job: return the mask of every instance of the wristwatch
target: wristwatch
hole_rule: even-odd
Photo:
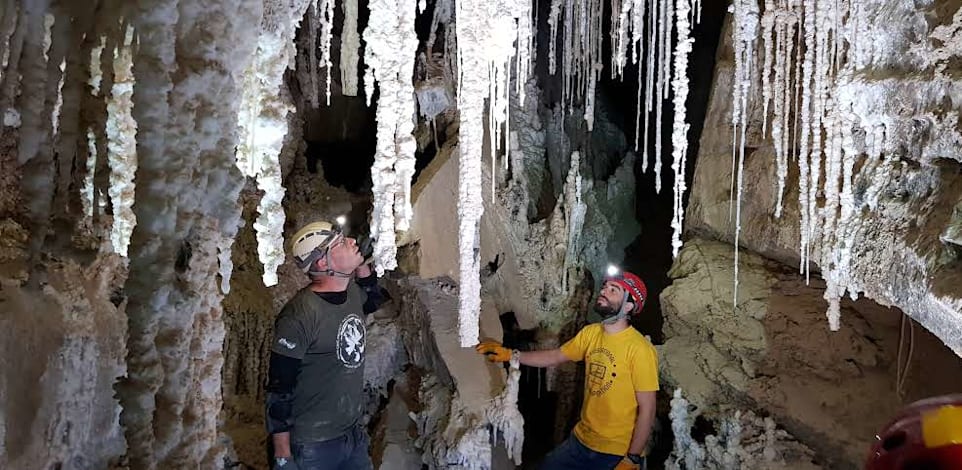
[[[281,468],[287,465],[287,464],[290,460],[288,458],[282,457],[276,457],[275,460],[275,466]]]
[[[640,465],[643,463],[644,459],[641,455],[637,454],[628,453],[626,456],[631,462],[635,464]]]

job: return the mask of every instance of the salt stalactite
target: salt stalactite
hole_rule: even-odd
[[[739,255],[738,245],[741,229],[741,206],[745,144],[748,122],[750,88],[754,67],[755,51],[759,22],[759,11],[757,0],[736,0],[733,5],[735,26],[733,30],[735,47],[735,74],[733,86],[733,112],[732,119],[734,138],[733,147],[738,155],[736,168],[731,177],[736,180],[735,239],[735,250],[733,304],[737,310]]]
[[[137,36],[134,58],[133,116],[137,123],[138,182],[134,210],[140,222],[134,229],[129,249],[129,276],[124,287],[128,304],[127,375],[116,384],[130,467],[148,470],[159,468],[213,468],[223,464],[224,450],[218,415],[209,411],[222,409],[221,378],[224,329],[221,291],[217,283],[218,253],[234,239],[241,219],[240,193],[244,178],[236,168],[237,120],[243,73],[255,51],[258,37],[249,33],[257,30],[264,4],[261,0],[158,1],[138,3],[128,11]]]
[[[95,192],[94,177],[97,165],[98,154],[97,149],[97,136],[93,127],[89,126],[86,131],[87,155],[85,178],[81,190],[81,202],[85,219],[93,219],[95,202],[94,196]],[[90,93],[95,98],[99,96],[103,75],[101,67],[101,57],[106,45],[106,36],[101,36],[100,41],[91,48],[89,64],[90,69],[87,83],[90,87]]]
[[[840,210],[840,189],[842,173],[842,140],[839,107],[844,105],[837,101],[831,90],[835,82],[835,65],[839,38],[838,23],[838,3],[831,5],[816,5],[815,18],[815,61],[811,93],[812,110],[811,119],[803,123],[811,128],[812,143],[808,156],[809,169],[807,213],[808,229],[808,249],[810,258],[815,241],[820,241],[821,257],[818,261],[822,268],[827,284],[825,296],[829,304],[827,314],[830,330],[839,330],[840,307],[839,302],[845,290],[840,278],[835,258],[838,253],[835,227]],[[819,210],[816,203],[819,191],[825,194],[824,208]],[[824,168],[825,182],[821,181],[823,158],[825,162]],[[806,272],[810,270],[810,262]]]
[[[90,69],[89,74],[88,85],[91,87],[90,92],[93,97],[99,96],[101,83],[103,79],[103,73],[101,67],[101,60],[102,54],[106,45],[106,37],[101,35],[99,43],[93,46],[90,53],[90,59],[89,63]]]
[[[331,71],[333,64],[331,50],[331,41],[333,36],[334,4],[335,0],[310,0],[310,9],[308,13],[307,37],[308,46],[305,52],[308,54],[308,71],[310,79],[305,93],[313,108],[317,108],[319,104],[319,91],[318,78],[319,68],[325,68],[325,104],[330,106],[331,84]]]
[[[472,0],[456,3],[456,28],[458,52],[458,105],[461,123],[459,130],[459,192],[458,196],[460,293],[459,298],[459,342],[464,348],[478,343],[480,306],[480,238],[479,224],[483,209],[481,191],[485,101],[487,96],[492,110],[505,106],[511,60],[521,54],[526,58],[533,57],[530,51],[533,28],[530,20],[531,6],[530,1],[494,0]],[[513,78],[524,83],[530,70],[528,60],[517,60],[516,64],[518,76]],[[502,123],[495,120],[488,123],[498,129]],[[489,129],[489,135],[493,135],[497,129]],[[498,152],[495,146],[490,152]],[[488,85],[497,83],[493,89]],[[507,120],[507,112],[502,115]]]
[[[132,98],[135,81],[132,69],[133,54],[132,47],[134,32],[132,27],[128,26],[124,34],[124,40],[113,53],[113,84],[110,97],[107,103],[108,116],[106,126],[108,157],[110,169],[110,183],[108,192],[113,209],[113,222],[110,235],[113,251],[123,256],[127,256],[129,241],[137,220],[133,210],[135,186],[134,180],[137,169],[137,148],[136,144],[137,124],[132,115],[133,102]]]
[[[416,104],[412,78],[418,42],[415,30],[416,0],[377,0],[369,4],[370,19],[364,32],[366,72],[364,76],[365,92],[369,104],[374,92],[374,82],[378,83],[379,95],[377,106],[377,140],[374,163],[371,170],[374,199],[371,220],[375,265],[378,275],[397,267],[396,231],[408,230],[412,213],[410,197],[410,187],[415,165],[416,142],[413,136]]]
[[[109,169],[106,127],[108,97],[113,87],[113,52],[122,44],[125,37],[122,29],[120,11],[112,15],[97,15],[93,33],[102,39],[91,48],[99,48],[100,43],[104,46],[100,52],[98,65],[90,64],[92,75],[94,67],[98,68],[99,87],[95,94],[91,88],[91,95],[84,97],[81,106],[92,120],[85,122],[92,128],[94,140],[89,144],[96,149],[97,161],[89,162],[93,170],[93,215],[91,228],[109,243],[110,220],[106,220],[112,212],[109,202]],[[104,247],[110,249],[109,244]]]
[[[799,171],[800,251],[801,257],[799,269],[808,278],[814,261],[818,263],[826,283],[825,298],[829,305],[827,313],[830,329],[837,330],[840,325],[840,301],[847,291],[855,299],[859,291],[850,274],[856,213],[853,182],[855,162],[863,150],[855,135],[865,133],[864,152],[869,155],[864,167],[871,168],[882,153],[885,137],[883,123],[872,123],[863,130],[861,119],[852,109],[855,99],[851,93],[839,89],[839,83],[852,83],[858,70],[867,66],[860,57],[863,45],[857,38],[863,5],[860,1],[842,0],[830,2],[817,0],[767,0],[763,32],[766,54],[772,54],[775,62],[767,61],[761,74],[766,107],[771,100],[773,112],[771,124],[777,162],[779,198],[775,216],[780,216],[789,154],[797,152]],[[795,116],[790,125],[789,115]]]
[[[258,258],[264,267],[263,280],[266,287],[278,284],[276,270],[285,260],[283,233],[285,218],[282,202],[285,194],[279,157],[288,131],[287,115],[294,109],[289,99],[280,93],[286,69],[295,54],[294,39],[298,19],[302,17],[300,10],[278,6],[262,19],[256,52],[244,75],[243,92],[237,118],[240,132],[236,155],[236,164],[244,176],[255,178],[261,195],[258,205],[258,216],[253,225],[256,230]],[[230,263],[225,258],[221,264],[222,291],[226,294],[229,289]]]
[[[800,251],[800,272],[807,275],[809,263],[807,255],[809,250],[809,225],[808,194],[810,183],[810,173],[809,152],[810,148],[812,104],[811,81],[814,74],[815,50],[816,45],[815,24],[815,18],[816,0],[803,0],[803,7],[804,23],[803,30],[805,45],[805,51],[802,66],[800,124],[799,151],[798,155],[799,167]]]
[[[550,62],[554,60],[554,44],[558,21],[563,17],[562,42],[562,101],[565,112],[571,112],[579,101],[583,102],[585,109],[584,117],[589,131],[593,128],[594,94],[596,82],[600,79],[602,70],[601,60],[603,36],[603,0],[563,0],[563,3],[553,4],[549,16],[549,22],[552,32],[552,44],[549,48],[551,55],[549,62],[549,71],[553,74],[556,69]]]
[[[522,464],[522,452],[524,440],[524,419],[518,408],[518,397],[520,377],[520,361],[516,358],[512,358],[505,387],[499,395],[493,398],[490,405],[485,410],[486,419],[492,424],[495,444],[498,440],[497,434],[500,433],[504,441],[507,452],[517,466]]]
[[[11,2],[10,8],[4,8],[4,33],[8,39],[5,41],[6,45],[3,55],[3,70],[4,76],[0,78],[21,76],[21,70],[22,54],[28,30],[27,23],[27,15],[21,2]],[[0,84],[2,88],[0,92],[0,109],[3,113],[3,126],[19,127],[21,125],[19,112],[15,102],[20,89],[21,81],[16,79],[4,79]]]
[[[0,9],[0,83],[2,83],[4,76],[4,72],[8,65],[11,55],[11,40],[15,30],[18,18],[20,17],[20,2],[16,0],[5,0],[2,9]]]
[[[77,199],[76,189],[82,186],[82,171],[73,171],[85,166],[85,162],[76,160],[78,154],[84,146],[77,143],[83,141],[85,134],[80,117],[82,105],[86,100],[85,85],[89,67],[88,60],[92,58],[88,50],[95,41],[85,41],[85,37],[94,25],[96,9],[89,8],[79,3],[73,3],[66,9],[71,18],[67,28],[63,32],[63,58],[60,66],[61,78],[58,87],[58,102],[54,108],[53,127],[55,134],[55,154],[58,161],[58,177],[54,205],[55,212],[54,216],[66,219],[75,219],[71,206]]]
[[[554,75],[557,69],[557,52],[558,30],[558,26],[562,13],[565,0],[551,0],[548,21],[550,31],[549,36],[549,74]]]
[[[31,227],[30,252],[32,257],[39,254],[49,222],[54,184],[54,172],[52,158],[50,116],[47,112],[48,55],[52,40],[51,31],[55,18],[47,12],[49,1],[39,0],[23,4],[21,22],[24,26],[16,32],[24,31],[22,54],[19,58],[20,72],[20,95],[16,107],[20,112],[20,139],[18,149],[18,160],[23,172],[21,183],[22,199],[26,204]],[[17,80],[8,80],[4,83],[12,83],[11,92],[15,93]]]
[[[484,129],[484,99],[488,91],[484,80],[489,72],[488,65],[482,50],[486,35],[484,17],[485,3],[478,1],[456,3],[456,23],[458,43],[458,69],[459,77],[457,98],[460,117],[459,138],[459,188],[457,209],[459,225],[458,237],[459,255],[459,337],[461,346],[468,347],[478,343],[480,306],[480,233],[479,225],[483,210],[481,188],[482,172],[481,163]]]
[[[639,66],[639,85],[637,99],[635,150],[642,148],[642,169],[647,172],[651,119],[654,113],[654,168],[656,193],[661,191],[662,143],[661,126],[664,102],[671,93],[673,97],[674,121],[672,139],[672,166],[675,176],[674,186],[673,251],[676,257],[681,244],[680,236],[683,219],[683,197],[686,190],[685,176],[685,162],[688,146],[685,102],[689,93],[687,73],[689,56],[692,49],[691,22],[697,15],[697,3],[692,0],[611,0],[612,39],[612,78],[620,77],[629,58]],[[640,128],[644,113],[644,130]],[[642,111],[642,94],[645,103]],[[644,70],[645,80],[640,79]]]
[[[842,123],[842,191],[839,198],[840,204],[840,213],[836,231],[836,243],[838,243],[836,267],[838,282],[846,286],[853,301],[858,299],[859,286],[855,285],[851,277],[852,252],[855,244],[854,240],[855,234],[854,220],[856,215],[856,207],[853,183],[855,164],[861,153],[856,146],[854,132],[856,118],[850,116]]]
[[[134,57],[138,82],[133,94],[133,116],[138,124],[137,151],[141,162],[138,177],[152,184],[138,186],[134,212],[152,216],[151,224],[142,224],[136,228],[130,247],[130,275],[126,282],[128,326],[127,358],[128,374],[117,386],[119,400],[122,406],[121,423],[124,429],[131,465],[138,468],[151,469],[156,468],[153,416],[158,411],[156,393],[164,383],[161,360],[155,341],[160,331],[160,318],[172,315],[183,294],[175,289],[173,263],[178,248],[173,241],[177,226],[177,210],[171,206],[180,188],[171,188],[166,184],[171,169],[165,146],[170,114],[169,95],[173,87],[171,73],[175,68],[175,33],[178,17],[176,0],[169,1],[136,12],[132,20],[141,40]],[[147,198],[147,190],[158,193]]]
[[[847,289],[855,299],[858,289],[851,284],[850,270],[852,257],[855,205],[852,183],[855,163],[860,153],[856,145],[853,129],[860,123],[857,117],[846,109],[833,112],[834,131],[829,151],[825,185],[826,201],[823,209],[825,222],[823,226],[821,267],[826,286],[824,297],[828,304],[827,315],[831,331],[838,331],[840,327],[840,302]]]
[[[499,36],[498,41],[508,43],[499,45],[501,51],[511,51],[503,55],[505,61],[497,60],[492,62],[489,89],[488,115],[489,119],[489,148],[494,149],[502,148],[504,152],[503,158],[504,169],[507,169],[510,158],[510,145],[507,144],[510,139],[509,100],[512,96],[510,84],[513,76],[515,79],[514,95],[523,106],[525,99],[525,83],[530,73],[534,55],[534,26],[532,20],[531,3],[521,2],[513,6],[512,16],[508,22],[497,26],[502,30],[494,33]],[[497,171],[495,163],[498,156],[498,151],[491,151],[492,161],[492,200],[495,196],[495,187]],[[505,146],[501,146],[502,139],[506,142]],[[514,66],[512,71],[512,61]]]
[[[91,219],[94,214],[94,191],[95,193],[94,178],[97,161],[97,138],[92,127],[88,127],[86,138],[88,153],[84,183],[81,190],[81,202],[84,215],[87,219]]]
[[[839,330],[841,288],[840,281],[837,269],[837,262],[833,258],[836,254],[835,250],[828,248],[835,246],[836,227],[840,200],[840,183],[842,161],[841,136],[838,128],[839,124],[836,119],[830,119],[828,127],[828,137],[827,141],[824,190],[825,198],[824,206],[820,215],[823,219],[822,256],[819,263],[823,269],[823,276],[826,282],[825,296],[829,306],[826,314],[832,331]],[[830,117],[832,110],[828,109]]]
[[[776,211],[776,218],[781,216],[787,173],[790,136],[788,120],[792,112],[792,72],[796,29],[799,19],[798,5],[799,0],[779,0],[780,5],[777,9],[771,1],[767,0],[765,11],[762,18],[765,61],[762,71],[763,86],[769,91],[765,99],[764,120],[768,122],[768,110],[770,106],[773,111],[771,121],[771,131],[776,157],[776,172],[778,181]],[[797,67],[794,73],[798,74]]]
[[[760,21],[762,30],[761,34],[762,44],[761,52],[764,57],[764,62],[760,71],[763,93],[762,133],[766,133],[769,122],[769,108],[774,109],[774,116],[771,120],[771,130],[776,156],[776,172],[778,176],[779,185],[776,208],[776,217],[780,217],[782,206],[782,197],[786,172],[782,141],[782,118],[786,113],[781,107],[784,100],[780,93],[786,90],[778,88],[783,84],[783,74],[787,73],[786,66],[786,54],[780,47],[788,42],[783,39],[783,26],[785,22],[782,9],[775,9],[775,0],[765,0],[764,11]]]
[[[660,45],[657,52],[658,60],[655,81],[656,79],[654,100],[656,129],[655,134],[655,156],[654,168],[656,193],[660,193],[661,186],[662,148],[662,135],[660,131],[662,120],[664,102],[668,94],[669,82],[671,78],[671,50],[669,45],[671,41],[673,25],[672,19],[674,8],[673,0],[660,0],[659,17],[658,24],[660,28],[658,32]]]
[[[671,224],[673,229],[672,244],[673,257],[677,258],[679,252],[682,245],[681,237],[684,213],[683,197],[687,188],[686,181],[686,158],[688,150],[688,131],[690,126],[686,121],[686,102],[689,92],[689,80],[687,74],[688,63],[694,40],[691,36],[691,28],[690,17],[692,11],[688,0],[680,0],[675,10],[676,28],[678,36],[674,53],[674,77],[672,81],[674,121],[672,136],[672,169],[675,175],[673,192],[674,210]]]
[[[568,229],[567,238],[567,248],[564,259],[561,292],[568,294],[568,270],[575,262],[585,219],[587,207],[582,197],[582,176],[580,172],[580,152],[572,152],[571,161],[564,188],[565,223]]]
[[[773,51],[776,27],[776,11],[774,5],[774,0],[764,0],[764,12],[761,17],[760,21],[762,46],[760,53],[763,57],[763,64],[760,70],[761,77],[763,106],[762,121],[762,133],[766,132],[769,119],[769,108],[772,101],[773,86],[772,85],[772,75],[773,61],[776,55]]]
[[[612,53],[612,78],[621,77],[630,52],[634,63],[640,64],[643,50],[647,52],[644,67],[639,67],[638,113],[636,117],[636,151],[644,147],[643,169],[647,170],[650,113],[654,112],[655,127],[660,128],[660,117],[663,112],[663,100],[667,100],[672,79],[672,66],[674,29],[678,0],[611,0],[610,10]],[[559,25],[562,21],[562,102],[566,112],[570,112],[579,100],[584,100],[586,120],[590,131],[593,121],[593,93],[600,75],[601,31],[604,8],[602,3],[593,1],[553,0],[547,21],[551,29],[549,49],[549,74],[557,72],[556,51]],[[657,176],[661,167],[661,133],[656,129],[653,137],[655,148],[656,191],[660,191],[660,180]],[[696,1],[686,0],[685,10],[689,13],[688,25],[699,15]],[[642,93],[645,99],[645,127],[641,129],[641,112]],[[645,77],[643,89],[641,83],[642,72]]]
[[[646,36],[647,41],[645,50],[647,51],[646,60],[645,104],[644,137],[642,144],[643,155],[642,160],[642,165],[643,171],[647,171],[647,166],[649,161],[648,154],[649,144],[650,117],[654,104],[654,88],[656,60],[655,60],[658,43],[656,33],[656,16],[658,0],[648,0],[648,32]],[[639,79],[639,102],[638,111],[640,114],[640,81]],[[636,151],[638,146],[636,134]],[[639,65],[639,75],[642,69]],[[638,123],[636,117],[636,128]]]
[[[331,41],[333,36],[334,4],[335,0],[314,0],[314,10],[317,14],[316,18],[320,23],[320,36],[319,40],[320,44],[320,52],[319,65],[325,67],[325,87],[326,105],[330,106],[331,88],[331,71],[333,64],[331,50]]]
[[[316,58],[317,36],[320,25],[320,21],[317,19],[320,13],[317,11],[316,1],[312,1],[311,5],[306,14],[308,20],[306,37],[307,45],[302,54],[298,54],[297,60],[305,57],[309,80],[305,88],[306,101],[310,102],[311,106],[315,109],[319,107],[318,84],[318,62]]]
[[[628,25],[625,24],[628,15],[633,4],[631,0],[624,1],[620,0],[611,0],[610,17],[610,28],[609,35],[612,53],[611,65],[611,78],[616,79],[623,73],[624,63],[627,53],[621,51],[626,51],[627,47],[627,33]]]
[[[357,26],[358,20],[358,0],[343,0],[343,5],[344,18],[341,37],[340,64],[342,94],[346,96],[357,96],[358,88],[358,51],[360,46]]]
[[[60,129],[60,117],[63,104],[63,93],[64,83],[66,76],[65,72],[66,66],[66,59],[63,59],[57,69],[59,69],[59,79],[55,88],[56,90],[55,94],[56,98],[51,112],[50,121],[51,119],[52,138],[57,141]]]
[[[821,188],[822,164],[825,152],[823,145],[823,136],[828,135],[829,127],[825,126],[826,110],[826,96],[828,92],[830,68],[829,39],[831,24],[829,7],[825,3],[816,2],[815,23],[815,58],[812,88],[812,106],[811,119],[808,123],[811,128],[811,146],[808,155],[808,166],[809,172],[807,202],[807,231],[808,241],[806,259],[810,261],[806,265],[806,281],[810,278],[812,264],[811,260],[820,229],[820,215],[817,204],[817,196]]]

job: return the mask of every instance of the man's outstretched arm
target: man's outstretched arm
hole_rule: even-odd
[[[552,350],[524,351],[519,353],[519,362],[524,365],[535,367],[553,367],[571,361],[560,349],[550,349]],[[500,343],[494,342],[484,342],[476,346],[476,350],[487,358],[490,362],[505,362],[510,361],[512,353],[510,349],[503,347]]]
[[[562,353],[560,349],[553,349],[551,350],[526,351],[520,352],[520,363],[528,366],[539,367],[553,367],[570,361],[570,359]]]

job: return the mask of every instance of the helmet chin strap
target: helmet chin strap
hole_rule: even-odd
[[[611,316],[603,319],[602,323],[610,325],[616,323],[620,320],[628,317],[628,311],[626,311],[627,303],[629,295],[626,291],[623,295],[621,306],[617,314]]]
[[[312,269],[307,272],[311,276],[320,276],[325,275],[334,277],[347,278],[353,276],[353,273],[345,273],[328,268],[329,269],[323,270],[316,270]],[[323,255],[327,266],[331,266],[330,253],[330,249],[327,249]],[[316,264],[312,263],[312,267]]]

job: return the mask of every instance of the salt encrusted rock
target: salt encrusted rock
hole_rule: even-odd
[[[827,282],[828,316],[833,328],[838,326],[838,300],[845,294],[866,296],[882,304],[897,306],[941,338],[942,342],[962,356],[962,273],[958,264],[940,262],[948,249],[940,239],[948,215],[962,197],[957,168],[962,131],[957,124],[962,101],[962,84],[943,73],[948,56],[958,45],[956,32],[962,17],[931,2],[923,5],[892,0],[866,0],[849,4],[856,10],[840,26],[845,33],[846,67],[824,78],[824,54],[802,59],[818,80],[810,83],[829,102],[801,100],[803,108],[796,137],[819,136],[819,140],[799,141],[792,149],[824,152],[824,162],[787,171],[776,164],[782,152],[762,129],[765,121],[764,87],[753,86],[746,112],[745,160],[741,180],[753,182],[743,188],[739,243],[747,249],[801,268],[806,272],[820,271]],[[687,217],[688,231],[732,242],[736,225],[729,206],[732,171],[731,112],[736,105],[730,92],[741,85],[734,77],[729,26],[724,34],[702,138]],[[805,15],[802,27],[809,32],[823,16]],[[782,198],[779,181],[784,176],[786,194]],[[907,74],[907,70],[928,70],[933,73]],[[873,37],[869,44],[851,38]]]

